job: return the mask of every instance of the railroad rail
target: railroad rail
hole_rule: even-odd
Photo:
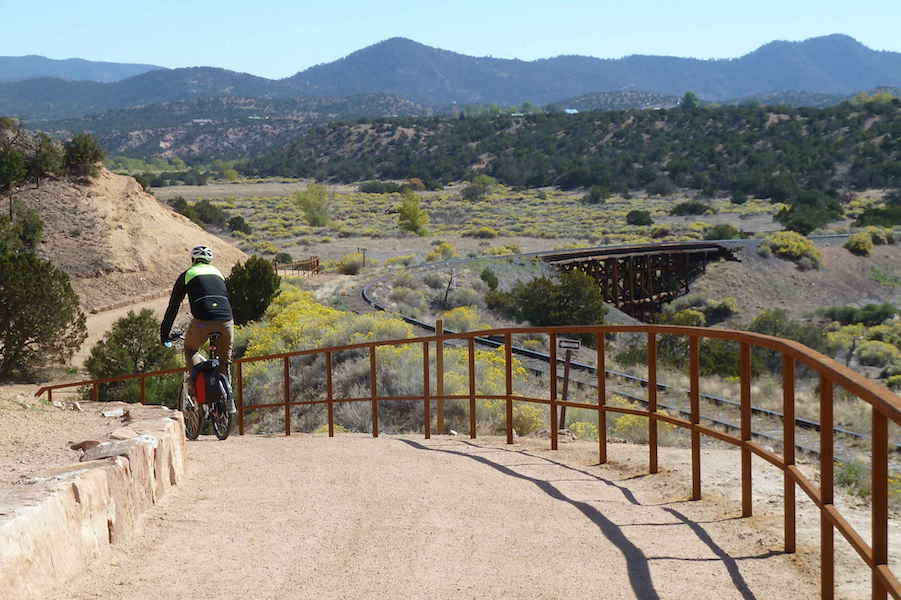
[[[517,346],[512,346],[512,351],[515,355],[550,363],[550,354]],[[624,372],[605,368],[605,374],[646,387],[650,383],[647,379]],[[740,402],[712,394],[700,393],[700,399],[719,405],[728,405],[735,408],[740,408]],[[402,320],[421,329],[431,332],[436,332],[436,325],[403,315],[399,315]],[[819,431],[821,426],[819,422],[797,416],[793,418],[797,427]],[[751,406],[752,414],[784,420],[784,414],[773,410]],[[869,436],[837,426],[833,426],[833,432],[858,440],[870,440]],[[369,306],[381,311],[388,310],[372,298],[366,285],[361,290],[361,297]],[[570,361],[571,368],[592,374],[596,374],[595,366],[577,361]],[[476,337],[476,344],[496,348],[503,346],[503,342],[492,338]],[[704,418],[710,422],[727,429],[738,430],[739,426],[729,422],[709,417]],[[751,432],[755,437],[781,443],[783,440],[774,436],[760,432]],[[799,444],[795,444],[796,448],[807,454],[818,456],[818,450]],[[657,389],[661,391],[675,391],[684,392],[664,383],[656,382]],[[626,392],[617,392],[618,394],[640,403],[645,401]],[[901,444],[890,444],[892,451],[901,453]],[[666,410],[673,410],[682,413],[683,409],[660,405]],[[543,375],[547,373],[534,368],[533,373]],[[458,333],[451,330],[446,330],[447,333]],[[563,359],[557,358],[558,366]]]

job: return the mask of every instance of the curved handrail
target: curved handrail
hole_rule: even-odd
[[[423,401],[425,437],[431,437],[431,400],[437,400],[439,429],[443,420],[443,400],[469,400],[470,437],[475,437],[475,404],[477,400],[505,400],[507,443],[513,443],[512,402],[531,402],[549,406],[551,449],[557,449],[557,406],[597,410],[599,461],[607,462],[606,413],[611,412],[648,417],[649,471],[657,473],[657,423],[663,421],[691,431],[692,500],[701,499],[701,434],[735,445],[741,449],[742,516],[752,515],[751,456],[755,454],[785,473],[785,552],[795,552],[795,488],[800,486],[821,512],[821,586],[823,598],[831,598],[834,587],[834,532],[837,528],[871,570],[873,598],[901,597],[901,585],[888,566],[888,422],[901,426],[901,397],[828,357],[796,342],[753,332],[666,325],[616,325],[500,328],[461,333],[446,333],[440,320],[433,336],[367,342],[236,359],[239,432],[244,435],[246,413],[252,410],[283,408],[285,412],[285,435],[291,435],[291,406],[326,405],[328,415],[329,436],[334,436],[334,404],[350,402],[370,402],[372,407],[372,435],[379,436],[378,408],[381,401]],[[512,336],[519,334],[542,334],[550,336],[550,364],[557,365],[557,335],[594,334],[596,341],[597,404],[557,400],[557,375],[549,377],[549,392],[546,399],[514,395],[512,383]],[[867,543],[834,506],[833,457],[834,453],[833,390],[837,384],[872,406],[871,545]],[[740,345],[741,428],[739,437],[700,424],[700,340],[706,338],[732,340]],[[751,348],[772,349],[783,356],[783,449],[782,456],[751,441]],[[605,335],[619,333],[643,334],[647,336],[648,377],[646,410],[606,405]],[[794,426],[795,364],[802,363],[820,376],[820,485],[803,474],[795,464]],[[663,335],[685,336],[689,339],[690,417],[686,419],[657,412],[657,337]],[[416,344],[422,346],[423,390],[420,396],[389,397],[378,395],[377,348]],[[335,353],[361,349],[370,355],[370,395],[365,397],[335,398],[333,380]],[[487,395],[476,393],[475,339],[490,336],[504,338],[505,394]],[[283,366],[283,399],[279,402],[244,406],[244,364],[281,359]],[[326,396],[324,400],[293,401],[291,397],[290,357],[325,356]],[[460,395],[444,394],[443,352],[446,341],[459,340],[467,343],[469,394]],[[179,373],[183,368],[41,387],[36,396],[59,388],[92,385],[96,397],[99,384],[140,378],[142,402],[146,377]],[[435,347],[436,394],[431,394],[430,350]]]

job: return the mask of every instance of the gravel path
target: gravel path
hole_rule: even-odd
[[[189,445],[191,471],[185,483],[148,514],[145,536],[120,546],[47,600],[103,598],[141,599],[174,598],[531,598],[674,598],[813,598],[817,589],[795,560],[778,553],[777,535],[762,541],[753,520],[738,519],[716,502],[684,503],[685,483],[681,473],[675,488],[668,487],[669,476],[629,476],[629,446],[618,446],[619,466],[591,466],[592,444],[567,444],[556,454],[539,448],[546,440],[522,440],[516,446],[446,437],[371,437],[345,434],[331,440],[320,436],[232,438],[223,443],[207,437]],[[647,449],[634,448],[637,463]]]

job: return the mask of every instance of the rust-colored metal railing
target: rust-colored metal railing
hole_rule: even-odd
[[[662,421],[690,431],[691,453],[691,500],[700,500],[702,493],[701,435],[737,446],[741,453],[742,516],[753,515],[751,456],[756,455],[784,472],[784,546],[787,553],[796,552],[796,487],[800,487],[819,509],[821,526],[821,598],[834,598],[834,531],[839,531],[871,570],[872,599],[901,598],[901,585],[888,566],[888,423],[901,424],[901,400],[892,392],[831,359],[796,342],[754,333],[717,329],[655,325],[529,328],[514,328],[447,334],[439,322],[434,336],[362,343],[237,359],[238,432],[244,436],[248,412],[266,409],[284,409],[285,436],[292,434],[291,407],[325,405],[329,437],[335,436],[335,403],[368,402],[371,408],[371,429],[373,437],[379,436],[379,404],[390,400],[423,402],[425,437],[430,437],[432,399],[436,402],[437,430],[444,432],[444,402],[451,400],[468,402],[469,436],[476,438],[476,402],[482,400],[504,400],[506,441],[513,442],[513,402],[531,402],[549,406],[550,446],[556,450],[558,441],[557,407],[564,406],[597,412],[599,462],[607,462],[606,414],[610,412],[648,417],[649,472],[658,472],[657,425]],[[872,412],[871,455],[871,544],[866,542],[834,505],[833,464],[834,455],[833,422],[834,389],[839,386],[871,406]],[[737,437],[700,424],[700,340],[712,338],[739,343],[740,403],[740,430]],[[770,349],[782,354],[784,432],[781,456],[751,440],[752,348]],[[605,339],[606,334],[645,334],[648,348],[647,410],[606,404]],[[795,462],[795,372],[799,363],[819,376],[820,442],[820,485],[803,474]],[[557,400],[557,335],[593,335],[596,342],[597,403]],[[689,391],[690,416],[687,420],[657,411],[658,337],[664,335],[688,337]],[[547,398],[535,398],[514,394],[512,382],[512,336],[519,334],[546,334],[550,340],[550,378]],[[377,349],[401,345],[421,345],[423,391],[420,396],[379,396]],[[503,395],[477,394],[475,338],[489,336],[504,338],[505,386]],[[244,365],[263,361],[281,361],[283,370],[281,402],[245,405]],[[333,374],[336,354],[350,350],[369,355],[369,396],[336,398]],[[291,358],[295,357],[324,355],[325,398],[301,401],[291,398]],[[444,345],[452,341],[464,342],[467,354],[468,394],[450,395],[445,393]],[[36,395],[67,387],[92,386],[95,399],[100,383],[141,379],[141,398],[144,402],[144,379],[182,371],[177,369],[43,387]],[[435,345],[435,395],[431,393],[429,352]]]

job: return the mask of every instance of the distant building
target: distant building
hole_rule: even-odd
[[[564,111],[565,114],[578,114],[579,112],[579,110],[577,109],[568,108],[564,109]]]
[[[192,119],[192,123],[195,124],[209,124],[213,123],[213,119]]]

